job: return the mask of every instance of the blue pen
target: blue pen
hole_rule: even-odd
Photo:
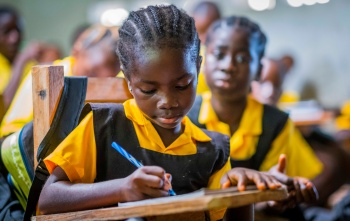
[[[143,166],[143,164],[142,164],[131,155],[123,148],[115,142],[112,142],[112,147],[117,150],[120,154],[128,160],[134,165],[138,168]],[[173,189],[169,189],[168,191],[170,196],[175,196],[176,194]]]

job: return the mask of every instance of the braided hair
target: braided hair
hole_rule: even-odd
[[[188,50],[191,54],[191,56],[195,61],[199,58],[200,43],[193,19],[183,11],[172,5],[167,6],[149,6],[146,8],[131,12],[120,29],[119,30],[119,41],[117,47],[117,53],[121,62],[125,76],[128,78],[136,66],[135,61],[139,58],[145,55],[145,52],[150,49],[171,48]]]
[[[119,38],[118,33],[118,27],[108,27],[101,25],[94,25],[84,31],[78,38],[75,42],[73,46],[73,49],[79,52],[80,51],[85,51],[95,46],[99,46],[102,44],[106,44],[106,45],[111,51],[111,53],[114,53],[114,50],[117,44],[118,38]]]
[[[263,33],[258,24],[257,24],[245,17],[239,16],[229,16],[231,17],[224,18],[215,22],[210,28],[208,32],[206,42],[205,44],[208,45],[211,41],[214,36],[215,31],[219,29],[219,28],[230,27],[235,28],[233,27],[245,28],[250,34],[250,51],[254,50],[258,57],[257,56],[258,61],[260,61],[264,55],[266,43],[267,41],[266,35]],[[255,53],[250,53],[253,54]]]

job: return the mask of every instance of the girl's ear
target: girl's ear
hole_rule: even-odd
[[[131,94],[132,94],[134,97],[133,92],[130,80],[126,78],[125,78],[127,82],[128,88]]]

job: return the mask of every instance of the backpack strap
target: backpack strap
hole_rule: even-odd
[[[54,151],[54,150],[78,124],[78,120],[79,114],[84,104],[87,86],[87,77],[65,77],[63,90],[61,96],[52,124],[48,132],[39,146],[37,158],[38,160],[38,165],[35,170],[34,179],[29,193],[24,220],[30,220],[31,215],[34,214],[41,190],[49,175],[50,175],[43,161],[43,159]]]
[[[197,126],[201,128],[206,129],[206,126],[203,124],[199,123],[198,118],[199,120],[199,114],[202,104],[203,99],[201,95],[197,95],[199,96],[196,96],[194,103],[192,107],[188,113],[187,115],[193,123]]]
[[[264,105],[263,108],[262,130],[262,134],[260,135],[258,143],[256,152],[253,157],[254,164],[253,169],[258,170],[259,169],[267,154],[270,150],[272,144],[275,139],[280,133],[284,127],[288,119],[288,114],[273,107],[268,105]]]
[[[114,141],[124,147],[124,148],[128,146],[134,147],[138,147],[139,143],[132,121],[127,118],[125,114],[124,107],[122,104],[106,103],[87,103],[83,109],[80,118],[81,121],[89,112],[93,111],[94,132],[95,136],[95,140],[97,151],[96,171],[97,171],[95,182],[98,182],[104,180],[108,172],[108,168],[113,167],[107,165],[114,162],[109,162],[109,158],[111,154],[107,154],[111,151],[114,152],[111,147],[111,143]],[[118,132],[117,130],[123,127],[123,130]]]

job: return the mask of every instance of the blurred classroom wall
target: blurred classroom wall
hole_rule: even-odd
[[[248,16],[259,23],[261,27],[268,35],[268,42],[266,56],[277,57],[287,53],[292,55],[295,59],[295,65],[288,78],[285,86],[286,90],[292,90],[301,93],[303,97],[316,99],[324,106],[328,108],[335,108],[339,106],[346,100],[350,99],[350,60],[349,56],[350,46],[350,0],[331,0],[325,4],[319,4],[294,8],[289,6],[285,0],[277,0],[274,10],[254,11],[248,7],[247,0],[218,0],[213,2],[217,3],[225,16],[233,14]],[[199,0],[153,0],[149,1],[141,0],[119,0],[113,1],[93,0],[1,0],[0,2],[16,7],[24,17],[26,34],[25,42],[36,39],[56,43],[62,47],[65,55],[70,54],[71,39],[73,31],[81,24],[97,22],[102,11],[110,7],[122,7],[128,10],[136,9],[149,4],[172,3],[189,11]]]

